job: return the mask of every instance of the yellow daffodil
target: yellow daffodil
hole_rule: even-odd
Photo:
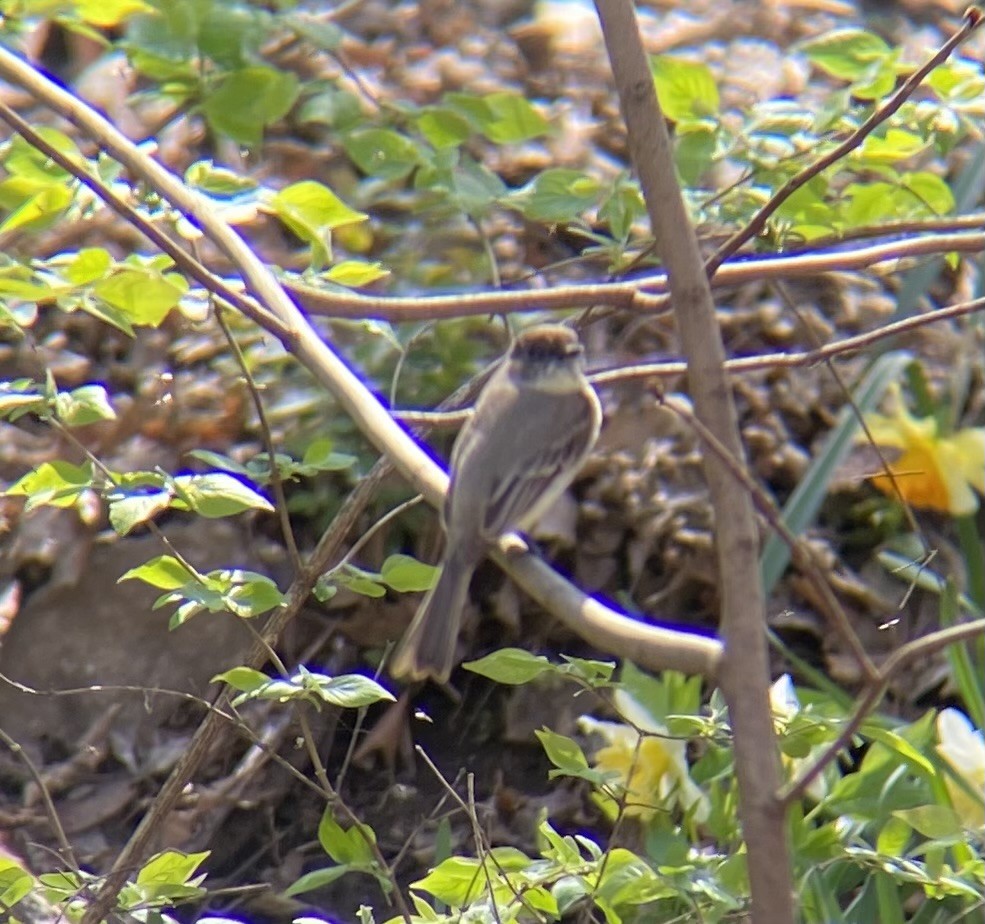
[[[706,821],[710,810],[708,798],[690,777],[686,754],[687,741],[670,737],[667,732],[639,703],[623,690],[617,690],[614,696],[617,709],[633,725],[599,720],[586,716],[579,718],[579,727],[584,733],[597,735],[607,743],[594,754],[595,769],[612,774],[615,782],[626,794],[626,815],[648,821],[656,812],[667,812],[679,808],[698,822]],[[643,730],[646,734],[640,735],[635,728]]]
[[[938,740],[937,751],[967,785],[970,792],[949,776],[945,776],[945,782],[954,808],[966,827],[979,829],[985,826],[985,736],[981,730],[976,730],[966,716],[956,708],[945,708],[937,716],[936,725]]]
[[[900,450],[899,457],[890,460],[890,470],[894,473],[896,487],[887,475],[875,475],[870,479],[877,489],[890,496],[895,496],[897,488],[905,501],[913,506],[958,515],[975,513],[979,503],[975,493],[985,494],[985,427],[966,428],[949,435],[942,435],[937,420],[932,417],[918,418],[910,415],[896,386],[890,394],[891,411],[888,415],[874,414],[866,415],[866,424],[875,443],[882,447]]]

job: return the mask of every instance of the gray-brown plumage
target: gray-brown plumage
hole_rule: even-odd
[[[541,325],[521,333],[481,393],[473,413],[456,440],[451,459],[450,484],[443,512],[446,546],[438,581],[425,598],[393,657],[392,673],[400,678],[447,680],[453,666],[458,632],[472,574],[491,543],[505,532],[530,529],[573,479],[596,440],[602,420],[598,399],[584,375],[583,349],[574,332],[560,325]]]

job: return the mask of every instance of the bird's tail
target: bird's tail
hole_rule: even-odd
[[[439,682],[446,682],[454,665],[456,646],[463,611],[471,578],[476,566],[473,556],[463,557],[452,554],[444,562],[436,583],[423,600],[412,622],[398,646],[391,664],[391,673],[400,679],[418,680],[430,677]]]

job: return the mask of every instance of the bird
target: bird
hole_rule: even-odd
[[[457,638],[471,577],[492,544],[505,532],[530,530],[575,477],[593,447],[601,427],[602,413],[599,399],[585,374],[584,349],[574,330],[559,324],[542,324],[521,331],[479,395],[473,412],[455,440],[450,461],[449,486],[442,512],[445,546],[437,581],[424,598],[394,654],[389,671],[398,679],[447,681],[454,665]]]

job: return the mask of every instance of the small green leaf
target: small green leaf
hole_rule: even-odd
[[[432,107],[422,111],[416,118],[417,128],[431,145],[437,149],[449,147],[456,147],[466,142],[472,133],[468,120],[461,115],[449,109],[437,107]]]
[[[79,286],[90,284],[104,277],[111,267],[113,262],[109,253],[101,248],[85,248],[77,252],[63,272],[64,278],[73,284]]]
[[[146,862],[138,872],[136,882],[140,885],[159,883],[167,884],[186,883],[209,856],[209,852],[186,854],[173,850],[169,850],[156,855]]]
[[[325,277],[331,282],[351,288],[367,286],[371,283],[390,275],[390,271],[378,262],[369,262],[358,260],[347,260],[335,264],[325,273]]]
[[[366,824],[354,824],[346,830],[335,820],[332,806],[327,806],[322,816],[318,829],[319,842],[326,854],[337,863],[344,864],[369,865],[375,861],[372,847],[376,842],[375,832]]]
[[[357,461],[356,457],[350,454],[334,452],[333,443],[329,438],[317,438],[308,445],[302,457],[303,466],[310,470],[311,475],[320,472],[341,471],[352,467]]]
[[[864,77],[870,70],[872,66],[891,54],[891,50],[885,41],[875,34],[858,29],[838,29],[801,44],[798,49],[807,56],[812,63],[832,76],[851,81]]]
[[[68,427],[82,426],[99,421],[116,419],[116,414],[102,385],[86,385],[69,392],[61,392],[57,394],[54,405],[57,416]]]
[[[583,772],[590,768],[582,750],[574,740],[545,728],[535,732],[549,760],[559,769],[569,774],[580,776]]]
[[[213,129],[243,144],[256,145],[261,141],[263,129],[286,115],[294,104],[299,91],[299,81],[295,75],[263,66],[252,66],[229,74],[216,89],[207,96],[202,108],[203,113]]]
[[[719,93],[711,71],[704,63],[667,56],[656,56],[651,59],[651,68],[661,109],[665,116],[675,122],[683,122],[703,119],[718,115],[720,104]]]
[[[381,578],[386,585],[398,592],[408,592],[425,591],[431,589],[436,581],[439,569],[421,562],[408,555],[396,554],[388,557],[384,562],[381,568]]]
[[[952,808],[945,806],[932,804],[919,806],[912,808],[893,811],[893,816],[925,837],[934,840],[947,840],[963,836],[963,829],[962,820]]]
[[[118,583],[127,580],[140,580],[154,587],[164,590],[175,590],[194,580],[202,577],[196,573],[191,571],[183,564],[171,555],[161,555],[139,566],[127,571],[118,579]]]
[[[120,25],[132,16],[139,14],[152,14],[156,12],[153,7],[141,0],[73,0],[72,4],[76,12],[85,22],[100,28],[112,28]]]
[[[499,683],[516,685],[526,683],[546,672],[554,672],[555,668],[546,657],[534,655],[522,649],[514,648],[505,648],[494,652],[478,660],[464,663],[465,668]]]
[[[121,311],[130,323],[158,327],[170,311],[177,306],[188,287],[187,282],[180,275],[173,273],[164,274],[147,266],[125,265],[94,283],[93,292],[110,306]]]
[[[218,518],[235,515],[251,509],[264,510],[272,513],[274,508],[264,497],[238,479],[224,472],[209,473],[211,474],[178,476],[172,480],[180,501],[175,502],[174,506],[179,509],[183,507],[209,518]]]
[[[314,691],[322,700],[332,705],[344,708],[360,708],[380,702],[394,701],[393,695],[373,679],[359,674],[347,674],[334,677],[307,671],[303,678],[306,688]]]
[[[342,142],[347,153],[360,170],[369,175],[391,180],[403,179],[414,169],[427,161],[425,155],[412,140],[392,130],[372,128],[349,133]]]
[[[509,196],[507,202],[516,207],[530,220],[553,222],[572,221],[579,217],[585,210],[596,203],[601,188],[598,182],[582,172],[565,168],[552,168],[542,172],[523,188]]]
[[[239,666],[213,676],[210,682],[215,683],[223,682],[241,692],[253,692],[259,689],[271,681],[270,677],[262,672],[245,666]]]
[[[66,185],[50,185],[30,196],[24,203],[14,210],[0,226],[0,233],[7,233],[18,229],[30,227],[37,231],[49,227],[64,214],[73,200],[73,192]]]
[[[482,134],[494,142],[499,144],[514,143],[530,140],[547,134],[551,125],[534,105],[519,94],[500,92],[480,97],[462,93],[447,94],[444,101],[448,107],[460,113]]]
[[[344,865],[313,870],[301,876],[282,893],[287,897],[293,897],[329,885],[348,873],[353,871],[351,867]]]
[[[9,487],[2,493],[8,496],[23,496],[27,498],[25,509],[30,510],[44,505],[62,508],[70,508],[84,491],[92,487],[93,479],[91,465],[87,462],[78,467],[60,459],[42,464]]]
[[[386,594],[386,588],[377,580],[365,573],[358,573],[351,570],[334,575],[335,584],[343,586],[355,593],[372,598],[383,598]]]
[[[109,499],[109,519],[111,525],[120,537],[129,534],[134,528],[147,522],[169,507],[174,495],[169,489],[147,493],[141,493],[130,495],[121,495],[115,492]]]
[[[478,860],[462,857],[452,857],[445,860],[432,870],[422,879],[411,883],[411,888],[425,891],[453,908],[462,908],[479,897],[486,888],[486,882]]]

